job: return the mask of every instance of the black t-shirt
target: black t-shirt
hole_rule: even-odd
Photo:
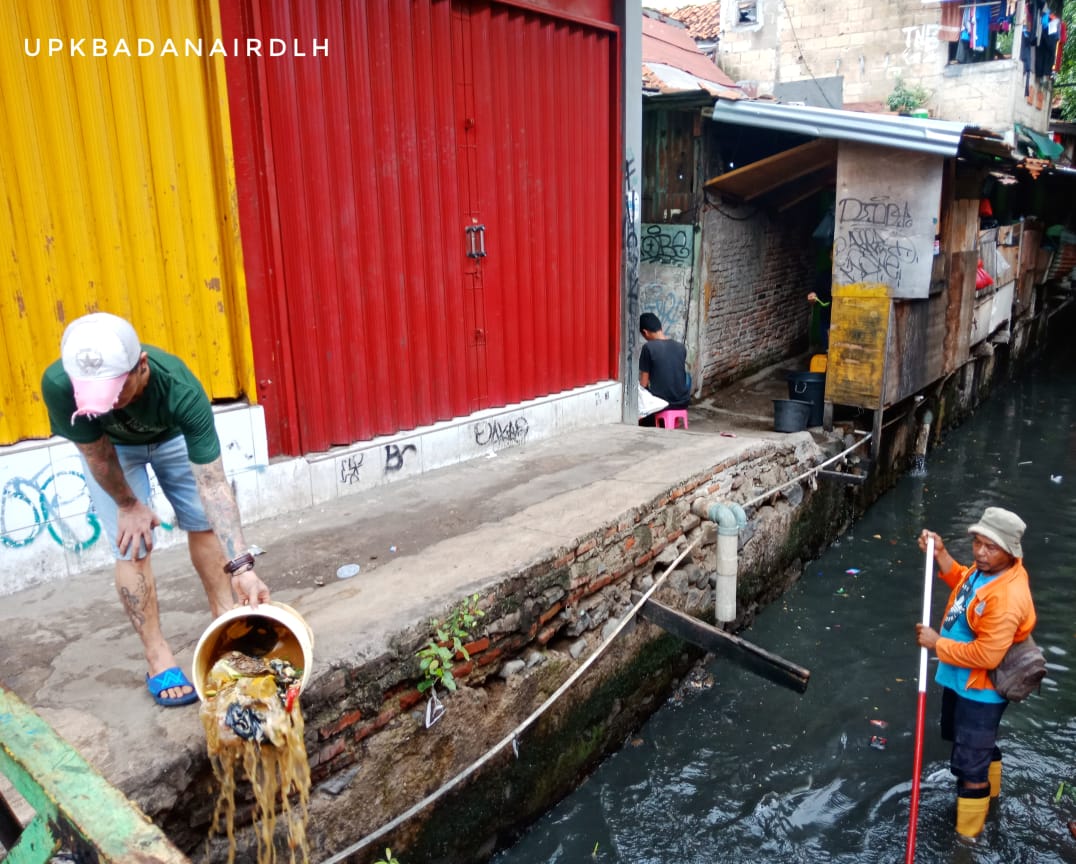
[[[686,349],[684,345],[672,339],[654,339],[643,344],[639,362],[639,372],[649,372],[649,384],[647,389],[656,396],[666,400],[671,408],[687,408],[690,396],[686,370]]]

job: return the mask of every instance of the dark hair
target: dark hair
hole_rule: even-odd
[[[639,321],[640,331],[658,332],[662,330],[662,325],[660,320],[657,315],[651,312],[641,314]]]

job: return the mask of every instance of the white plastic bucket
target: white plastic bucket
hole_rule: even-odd
[[[263,656],[267,659],[279,658],[286,660],[297,669],[302,668],[300,690],[305,689],[312,671],[314,637],[311,630],[301,615],[293,608],[283,603],[273,601],[260,604],[256,610],[243,606],[232,609],[215,619],[204,631],[196,646],[192,663],[192,680],[200,700],[205,701],[204,683],[214,663],[230,650],[241,650],[254,656]]]

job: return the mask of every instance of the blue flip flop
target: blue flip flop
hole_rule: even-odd
[[[147,688],[157,704],[164,707],[176,707],[190,704],[198,700],[198,694],[179,666],[173,666],[152,677],[146,676]],[[160,695],[171,688],[192,687],[191,692],[179,697],[168,697]]]

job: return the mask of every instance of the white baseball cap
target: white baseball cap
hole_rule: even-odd
[[[120,317],[107,313],[94,313],[76,319],[65,329],[61,343],[62,366],[72,382],[77,409],[72,418],[85,415],[93,416],[108,413],[114,406],[129,374],[134,368],[142,354],[142,346],[132,325]]]

